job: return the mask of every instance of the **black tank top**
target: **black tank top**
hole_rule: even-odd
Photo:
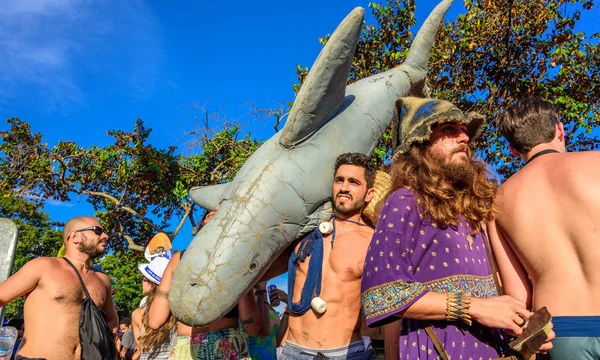
[[[229,311],[225,316],[224,314],[224,318],[238,318],[239,316],[239,311],[237,303],[236,306]],[[184,251],[181,251],[180,260],[182,259],[186,250],[182,250]]]

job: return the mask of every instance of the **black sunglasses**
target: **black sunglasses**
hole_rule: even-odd
[[[98,226],[91,226],[89,227],[84,228],[74,231],[76,232],[80,232],[89,231],[89,230],[93,231],[95,235],[102,235],[100,234],[104,233],[104,229],[102,227]]]

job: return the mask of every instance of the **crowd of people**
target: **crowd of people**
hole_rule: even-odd
[[[89,267],[91,261],[104,253],[109,238],[96,219],[82,216],[69,220],[64,229],[65,258],[35,258],[0,285],[0,306],[26,294],[24,313],[25,332],[16,359],[174,359],[465,359],[530,358],[536,356],[557,359],[600,359],[600,302],[600,276],[593,263],[600,253],[596,239],[600,226],[600,154],[596,152],[566,153],[566,132],[557,113],[547,101],[527,98],[507,108],[496,122],[512,153],[527,164],[500,186],[487,165],[473,154],[472,145],[482,129],[483,117],[464,112],[445,100],[408,97],[395,102],[397,129],[394,135],[397,144],[387,178],[376,170],[369,154],[351,153],[339,155],[335,164],[331,198],[333,210],[330,219],[285,251],[227,314],[207,327],[191,327],[179,321],[168,306],[171,281],[185,250],[166,258],[160,255],[139,266],[144,298],[131,317],[117,321],[108,276]],[[289,295],[278,289],[267,291],[267,280],[287,271]],[[275,300],[287,304],[280,317],[272,305]],[[208,223],[216,211],[208,211],[200,226]],[[374,218],[364,215],[369,206]]]

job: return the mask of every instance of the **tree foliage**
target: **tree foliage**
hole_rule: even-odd
[[[96,216],[111,234],[111,249],[121,249],[125,247],[140,251],[144,249],[143,243],[160,230],[167,233],[173,240],[187,219],[195,229],[194,211],[196,207],[188,195],[188,190],[191,186],[217,184],[231,179],[248,157],[258,146],[258,142],[249,136],[241,137],[239,127],[227,123],[218,131],[207,131],[196,134],[196,140],[203,151],[189,155],[183,155],[173,146],[163,149],[156,148],[147,142],[152,129],[146,128],[142,120],[138,119],[132,131],[116,130],[107,133],[114,143],[103,147],[98,146],[82,147],[71,141],[60,141],[52,148],[43,142],[42,134],[32,132],[29,123],[13,118],[6,120],[11,129],[0,133],[2,140],[0,147],[0,186],[3,195],[32,199],[39,205],[50,199],[67,202],[74,196],[82,195],[96,209]]]
[[[141,281],[142,274],[138,269],[137,265],[144,262],[147,262],[139,252],[127,251],[113,253],[106,255],[100,260],[102,267],[102,271],[106,273],[110,278],[113,289],[113,297],[119,318],[128,317],[138,307],[143,296]]]
[[[431,55],[428,80],[432,97],[448,100],[467,111],[476,111],[487,116],[488,126],[477,146],[479,154],[504,178],[516,171],[521,162],[511,162],[506,146],[493,122],[503,108],[517,100],[527,97],[540,97],[552,102],[559,111],[568,134],[568,147],[573,150],[597,149],[599,145],[597,133],[592,133],[600,124],[600,89],[598,85],[600,69],[599,33],[590,34],[578,29],[582,15],[593,7],[593,1],[560,0],[556,1],[539,0],[525,1],[503,0],[463,0],[467,12],[450,21],[445,22],[441,27]],[[413,0],[388,0],[383,4],[373,3],[368,4],[377,23],[363,27],[350,78],[350,82],[393,68],[403,62],[413,39],[410,27],[415,24]],[[391,138],[388,131],[375,150],[375,158],[381,164],[388,160],[391,152]],[[307,69],[299,65],[297,72],[301,83],[305,77]],[[328,40],[326,36],[319,40],[324,44]]]

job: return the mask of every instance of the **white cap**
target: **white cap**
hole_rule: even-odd
[[[145,263],[138,265],[138,268],[147,279],[152,282],[158,285],[161,280],[165,270],[169,262],[168,258],[162,257],[155,257],[149,264]]]

